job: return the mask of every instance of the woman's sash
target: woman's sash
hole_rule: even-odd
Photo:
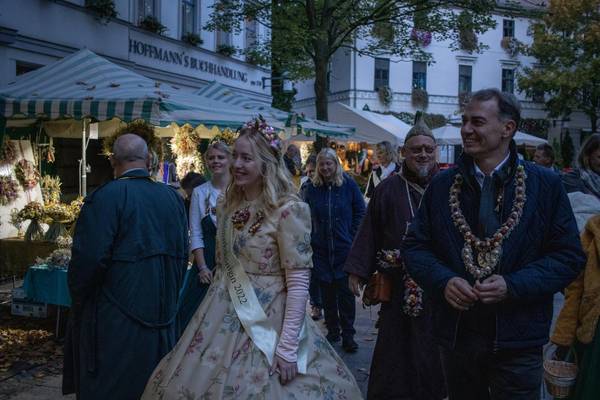
[[[222,264],[229,294],[237,315],[246,332],[253,342],[267,358],[269,365],[272,365],[278,341],[278,333],[271,325],[257,297],[251,282],[243,267],[233,252],[233,228],[228,217],[218,218],[218,222],[222,228],[218,234],[220,238]],[[300,334],[297,361],[298,372],[306,375],[308,357],[306,316]]]

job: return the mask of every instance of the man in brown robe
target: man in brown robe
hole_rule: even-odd
[[[391,301],[381,304],[378,339],[375,348],[370,373],[367,398],[371,400],[442,400],[446,395],[445,386],[438,349],[431,335],[431,309],[422,291],[406,273],[399,249],[409,224],[416,213],[423,193],[433,175],[437,172],[435,138],[422,120],[418,119],[417,124],[408,132],[402,152],[404,159],[401,171],[385,179],[376,189],[368,207],[367,213],[359,229],[344,268],[350,275],[349,280],[352,292],[358,297],[361,288],[376,271],[385,275],[392,283]]]

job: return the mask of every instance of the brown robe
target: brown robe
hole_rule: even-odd
[[[371,400],[383,399],[388,400],[440,400],[447,396],[438,348],[432,337],[431,307],[424,294],[423,309],[418,317],[410,317],[403,311],[404,299],[404,268],[394,268],[385,270],[393,283],[392,298],[390,302],[382,304],[379,319],[379,331],[371,366],[367,398]],[[344,268],[346,272],[359,276],[366,281],[378,268],[377,255],[380,250],[399,249],[412,217],[417,211],[422,194],[399,175],[394,175],[383,181],[376,189],[355,239]],[[416,184],[418,180],[409,174],[403,174],[411,183]],[[424,187],[424,182],[420,182],[420,187]]]

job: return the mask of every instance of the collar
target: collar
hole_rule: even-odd
[[[476,162],[473,163],[474,167],[474,170],[475,178],[480,186],[481,187],[483,187],[483,183],[485,176],[485,175],[478,166]],[[491,171],[490,177],[492,177],[497,174],[508,161],[510,158],[511,154],[510,150],[506,157],[496,166],[492,172]]]
[[[132,169],[127,170],[116,179],[127,178],[145,178],[150,177],[150,175],[146,168],[134,168]]]
[[[494,176],[494,180],[498,184],[503,184],[509,181],[514,175],[516,171],[516,167],[519,163],[517,152],[516,144],[513,139],[509,146],[509,160],[503,164],[499,170],[495,170]],[[463,151],[456,163],[457,172],[463,175],[466,180],[466,184],[472,187],[479,185],[475,176],[475,164],[473,158]]]

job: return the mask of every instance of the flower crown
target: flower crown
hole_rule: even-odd
[[[281,140],[278,136],[275,130],[272,126],[268,125],[264,118],[260,114],[258,117],[252,120],[245,123],[243,128],[248,128],[252,129],[260,134],[264,138],[274,151],[281,152]]]
[[[232,147],[237,137],[237,133],[228,128],[226,128],[212,138],[209,143],[211,145],[218,142],[222,142],[226,144],[227,146]]]

